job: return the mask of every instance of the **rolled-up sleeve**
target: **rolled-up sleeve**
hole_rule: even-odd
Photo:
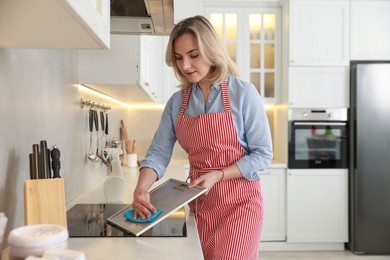
[[[151,145],[148,150],[145,158],[140,164],[140,168],[146,167],[154,169],[156,171],[158,179],[162,178],[171,159],[173,148],[176,141],[175,121],[172,116],[173,110],[173,96],[169,101],[168,101],[162,114],[160,123],[158,128],[152,140]]]
[[[266,169],[271,164],[273,156],[272,145],[272,140],[269,123],[267,117],[261,98],[254,86],[253,85],[248,88],[240,111],[242,114],[243,137],[244,149],[246,151],[246,155],[239,160],[236,164],[245,178],[249,180],[255,181],[260,179],[259,171]]]

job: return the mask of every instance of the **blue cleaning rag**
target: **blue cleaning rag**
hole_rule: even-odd
[[[144,219],[142,219],[139,215],[134,221],[134,211],[133,209],[129,210],[124,213],[124,217],[128,220],[137,223],[146,223],[151,222],[157,218],[162,212],[162,209],[157,208],[157,213],[153,214],[151,211],[151,217]]]

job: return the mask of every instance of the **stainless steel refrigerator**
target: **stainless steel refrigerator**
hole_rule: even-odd
[[[351,73],[350,141],[350,213],[350,233],[348,247],[351,251],[361,254],[390,254],[390,63],[360,63],[352,66]]]

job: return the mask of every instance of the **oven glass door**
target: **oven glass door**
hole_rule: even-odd
[[[300,169],[313,168],[347,168],[347,160],[348,156],[347,151],[348,146],[347,141],[347,126],[346,122],[313,122],[291,121],[289,124],[289,156],[288,167],[292,169],[296,168]]]

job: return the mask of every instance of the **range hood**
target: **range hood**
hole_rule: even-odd
[[[165,35],[169,35],[174,26],[173,5],[173,0],[110,0],[111,4],[111,34],[144,34]]]

